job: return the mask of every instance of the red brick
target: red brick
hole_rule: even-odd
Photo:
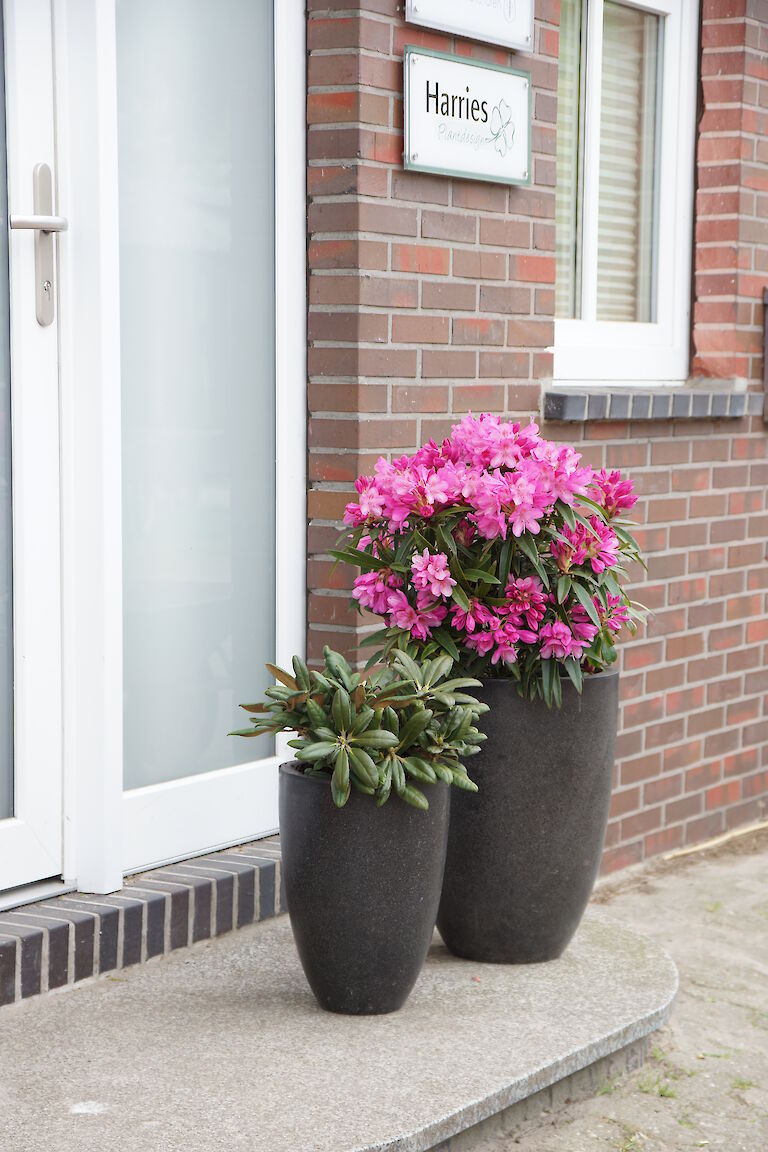
[[[450,250],[446,248],[414,244],[392,244],[392,267],[394,271],[414,272],[429,275],[448,275],[450,271]]]

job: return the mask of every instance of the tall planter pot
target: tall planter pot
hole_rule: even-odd
[[[449,842],[438,927],[448,948],[458,956],[487,962],[528,963],[555,959],[564,951],[578,927],[597,876],[606,829],[613,774],[618,713],[619,675],[615,668],[585,679],[580,697],[569,680],[562,680],[562,709],[548,710],[542,701],[523,701],[510,680],[488,680],[475,694],[491,707],[480,722],[488,737],[479,755],[472,759],[472,775],[480,788],[477,794],[457,792],[453,799]]]
[[[430,945],[440,898],[450,818],[450,791],[442,782],[428,788],[429,811],[416,810],[394,796],[380,809],[371,798],[353,791],[344,809],[334,807],[327,779],[306,776],[293,762],[280,766],[279,797],[282,867],[291,926],[305,975],[320,1005],[329,1011],[350,1014],[380,1014],[395,1011],[404,1004],[416,981]]]

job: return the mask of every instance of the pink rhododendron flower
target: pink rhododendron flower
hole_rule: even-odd
[[[543,625],[539,632],[539,639],[541,643],[541,658],[545,660],[552,658],[562,661],[571,656],[581,660],[585,645],[578,641],[566,624],[558,620],[557,621]]]
[[[473,598],[470,602],[470,611],[465,611],[457,605],[452,609],[451,623],[456,630],[471,633],[485,625],[489,624],[494,617],[490,609],[481,604]]]
[[[456,581],[451,577],[448,566],[448,558],[444,553],[430,554],[428,549],[424,549],[422,554],[415,554],[412,559],[413,586],[418,590],[429,589],[433,597],[449,597]]]
[[[403,587],[403,578],[387,569],[360,574],[355,580],[352,594],[362,608],[367,608],[379,615],[385,615],[388,610],[388,598],[391,591]]]
[[[613,567],[618,562],[618,539],[612,528],[603,521],[598,515],[590,517],[590,523],[597,534],[597,538],[585,530],[585,539],[586,555],[594,572],[599,574],[609,567]]]
[[[415,639],[426,640],[431,634],[431,628],[440,625],[447,613],[447,608],[443,605],[422,603],[417,609],[413,608],[403,591],[395,591],[388,596],[389,620],[390,626],[408,630]]]
[[[591,620],[582,604],[577,602],[570,607],[570,627],[575,639],[589,648],[597,634],[598,629]],[[600,607],[600,600],[596,597],[592,599],[599,613]]]
[[[597,501],[604,509],[608,517],[612,518],[621,512],[631,509],[637,503],[637,497],[634,493],[632,480],[622,478],[620,471],[616,470],[609,472],[603,469],[593,475],[592,485],[598,490]]]
[[[519,619],[525,619],[530,629],[535,631],[545,614],[547,598],[543,590],[543,585],[537,575],[523,578],[510,577],[505,590],[509,605],[510,614]]]
[[[586,551],[585,540],[588,533],[583,525],[577,524],[575,530],[570,529],[567,525],[563,525],[561,532],[562,540],[553,540],[550,545],[551,554],[555,557],[559,570],[564,573],[568,573],[572,567],[582,565],[586,557]]]
[[[628,608],[620,596],[607,593],[608,608],[604,609],[599,601],[595,601],[602,624],[614,633],[619,633],[623,625],[629,622],[630,618]]]

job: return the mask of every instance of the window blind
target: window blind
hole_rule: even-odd
[[[580,314],[580,246],[578,239],[579,191],[581,44],[582,0],[562,0],[561,8],[556,165],[557,169],[556,198],[556,315],[565,318],[578,318]]]
[[[656,153],[660,23],[659,17],[607,0],[604,5],[601,98],[598,232],[597,319],[605,321],[654,321],[655,234],[657,171]]]

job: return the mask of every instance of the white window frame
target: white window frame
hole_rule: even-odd
[[[245,840],[277,828],[277,765],[286,758],[285,741],[279,739],[273,757],[167,783],[123,792],[122,644],[121,419],[115,0],[53,0],[60,200],[71,220],[66,257],[61,260],[61,397],[63,558],[62,562],[64,701],[64,877],[83,891],[108,892],[121,887],[123,874]],[[306,154],[305,10],[303,0],[274,0],[275,140],[291,143],[275,148],[276,524],[276,659],[282,664],[304,649],[306,602]]]
[[[587,44],[584,95],[584,177],[583,181],[581,319],[555,319],[554,378],[559,385],[589,383],[675,385],[687,379],[689,362],[696,94],[698,30],[698,0],[620,0],[627,6],[664,17],[659,161],[657,307],[656,323],[596,321],[598,208],[602,39],[604,0],[589,0],[587,8]]]

